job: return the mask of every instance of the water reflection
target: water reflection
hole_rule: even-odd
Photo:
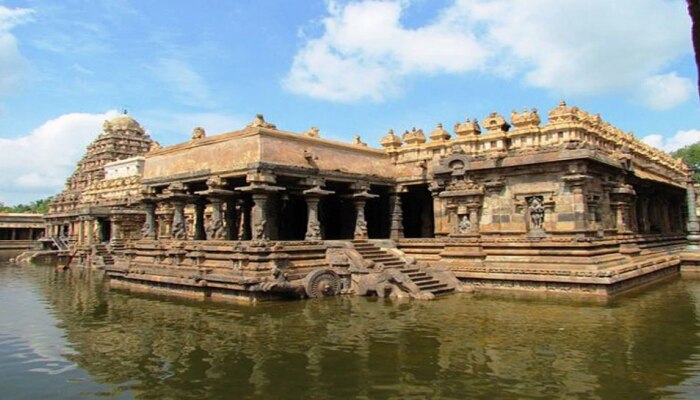
[[[254,306],[193,302],[107,290],[102,274],[92,271],[56,273],[49,268],[30,267],[13,274],[0,274],[0,297],[11,279],[35,289],[58,321],[43,321],[61,328],[71,350],[63,352],[63,359],[84,371],[99,388],[82,387],[82,393],[143,398],[404,398],[648,398],[674,393],[690,398],[697,397],[700,339],[698,325],[700,281],[678,280],[606,305],[556,300],[516,300],[476,295],[454,296],[431,302],[394,303],[362,298],[350,298],[261,304]]]

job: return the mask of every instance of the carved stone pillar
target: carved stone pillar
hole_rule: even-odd
[[[87,230],[86,241],[88,246],[92,245],[94,241],[94,219],[91,218],[86,221],[87,225]]]
[[[615,214],[616,227],[618,234],[628,234],[632,233],[629,219],[630,217],[630,211],[629,209],[635,196],[635,192],[631,185],[625,185],[627,184],[613,188],[611,191],[611,206]]]
[[[267,240],[276,235],[271,235],[272,228],[276,228],[269,219],[269,196],[285,189],[282,187],[270,185],[276,181],[275,175],[268,172],[260,172],[256,171],[248,174],[247,179],[249,185],[242,187],[236,188],[237,191],[251,193],[254,204],[250,212],[250,220],[252,240]]]
[[[322,240],[322,231],[320,222],[318,218],[318,208],[321,197],[333,193],[332,191],[324,190],[319,187],[321,186],[316,186],[303,192],[305,196],[306,200],[308,217],[305,238],[307,240]]]
[[[356,216],[354,232],[353,239],[368,239],[367,227],[367,223],[365,217],[365,212],[366,198],[357,198],[352,202],[355,208]]]
[[[210,220],[206,227],[206,239],[211,240],[221,240],[226,239],[227,231],[222,210],[223,200],[217,197],[212,197],[209,199],[212,212]]]
[[[256,193],[253,193],[252,197],[254,203],[251,214],[251,218],[252,240],[269,240],[270,237],[269,232],[269,228],[267,218],[267,205],[269,193],[265,192],[260,192]]]
[[[355,209],[355,224],[353,236],[354,239],[359,240],[368,238],[367,223],[365,215],[365,207],[368,199],[376,198],[379,196],[368,193],[369,185],[364,185],[358,185],[359,191],[350,196],[353,202],[353,205]]]
[[[181,201],[172,201],[173,211],[173,218],[171,228],[171,235],[172,239],[183,240],[187,239],[187,230],[186,221],[185,217],[184,212],[185,203]]]
[[[81,217],[78,222],[79,223],[78,228],[78,239],[77,241],[78,245],[82,245],[85,243],[84,232],[85,231],[84,224],[85,222],[83,218]]]
[[[697,202],[694,181],[691,176],[687,183],[686,195],[687,201],[687,228],[688,232],[687,239],[689,242],[689,249],[695,250],[700,248],[700,223],[698,222],[697,209]]]
[[[390,194],[391,210],[390,238],[394,240],[400,239],[404,237],[403,215],[402,202],[401,197],[399,193],[394,193]]]

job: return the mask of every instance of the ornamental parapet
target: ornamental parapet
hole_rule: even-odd
[[[548,112],[547,124],[543,124],[536,108],[520,112],[512,111],[509,122],[498,113],[491,113],[481,120],[467,118],[465,122],[454,124],[454,135],[450,135],[440,124],[430,135],[431,140],[427,141],[421,129],[414,128],[403,135],[403,143],[392,136],[393,131],[381,140],[386,152],[391,154],[395,164],[406,165],[417,163],[434,162],[449,154],[460,153],[475,159],[499,159],[510,156],[565,150],[587,149],[625,170],[640,171],[638,175],[662,177],[665,181],[682,187],[690,172],[682,159],[678,159],[639,140],[630,132],[625,132],[602,119],[599,114],[592,114],[563,102]]]

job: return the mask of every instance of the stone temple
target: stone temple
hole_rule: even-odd
[[[693,266],[699,236],[692,175],[685,163],[649,146],[594,115],[562,103],[550,111],[545,125],[535,109],[512,113],[508,121],[497,113],[455,124],[451,133],[440,123],[429,133],[414,128],[401,134],[390,131],[380,141],[382,149],[369,147],[357,135],[351,144],[324,139],[318,127],[299,134],[282,130],[259,115],[242,130],[208,136],[203,128],[195,128],[190,141],[161,148],[130,115],[122,115],[104,124],[103,131],[91,145],[45,217],[53,251],[66,262],[105,268],[113,287],[222,299],[261,299],[291,297],[316,297],[346,294],[428,298],[458,290],[522,290],[607,296],[666,277]]]

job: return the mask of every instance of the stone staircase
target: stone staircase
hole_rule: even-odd
[[[455,291],[455,287],[432,275],[430,272],[422,270],[418,265],[407,265],[405,261],[388,251],[382,249],[367,240],[353,240],[352,243],[356,251],[366,260],[370,260],[377,264],[382,264],[385,269],[397,269],[414,284],[418,287],[421,292],[427,293],[431,293],[435,296],[451,293]]]
[[[97,263],[100,264],[99,260],[101,257],[101,265],[97,266],[105,267],[109,267],[114,265],[114,258],[105,244],[100,243],[94,245],[95,253],[98,257]]]

